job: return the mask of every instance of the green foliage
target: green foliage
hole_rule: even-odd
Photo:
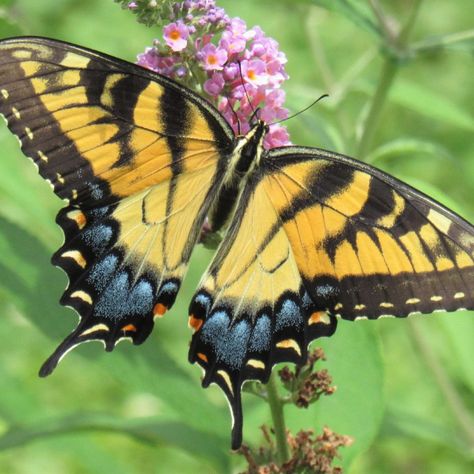
[[[0,130],[0,379],[0,472],[98,473],[173,472],[231,472],[244,469],[241,460],[229,455],[229,414],[219,390],[200,388],[198,368],[188,366],[186,358],[190,332],[185,328],[188,301],[211,253],[201,248],[194,253],[191,269],[174,309],[158,325],[148,342],[139,348],[122,345],[110,356],[97,345],[82,347],[65,359],[54,376],[42,381],[36,377],[37,369],[56,343],[74,325],[74,314],[57,303],[67,279],[49,264],[50,255],[63,239],[53,219],[61,205],[20,152],[15,139],[2,126]],[[219,2],[230,14],[259,25],[279,42],[289,59],[288,107],[296,112],[326,91],[331,97],[287,124],[295,144],[322,146],[354,155],[367,131],[364,126],[372,116],[373,124],[363,158],[417,186],[472,220],[474,213],[474,171],[472,59],[473,37],[469,16],[470,0],[451,2],[432,0],[429,5],[418,1],[380,2],[385,15],[379,16],[378,2],[307,0],[227,1]],[[474,314],[468,312],[419,318],[415,321],[341,322],[334,337],[314,344],[323,346],[328,359],[326,366],[339,390],[331,397],[323,397],[306,410],[285,406],[286,424],[295,432],[303,428],[321,431],[323,425],[355,439],[354,445],[341,451],[343,465],[349,473],[447,472],[463,474],[473,471],[474,435],[467,422],[473,418],[474,380]],[[0,37],[24,34],[49,36],[82,44],[132,61],[160,33],[137,23],[134,15],[111,2],[77,1],[11,0],[0,2]],[[267,404],[244,393],[245,439],[253,444],[262,441],[258,426],[271,420]],[[402,45],[391,40],[390,32],[407,23],[414,4],[422,5]],[[384,91],[380,88],[387,63],[391,76]],[[379,110],[374,105],[374,96],[381,98]]]

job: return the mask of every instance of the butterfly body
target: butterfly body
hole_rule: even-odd
[[[149,336],[155,322],[173,305],[186,271],[193,248],[201,238],[203,225],[224,236],[192,299],[188,324],[194,330],[188,359],[204,368],[203,386],[216,382],[225,392],[233,413],[232,447],[239,448],[242,438],[241,388],[247,379],[267,381],[274,364],[282,361],[305,362],[308,344],[316,338],[333,334],[339,317],[351,320],[474,308],[474,226],[434,200],[383,172],[351,158],[325,150],[293,146],[265,150],[262,143],[269,126],[259,120],[245,136],[236,137],[228,123],[213,106],[188,89],[171,80],[127,62],[85,48],[45,38],[13,38],[0,41],[0,110],[12,132],[19,138],[23,152],[37,164],[40,173],[67,204],[56,217],[65,234],[65,242],[53,257],[53,263],[65,270],[70,281],[60,302],[75,309],[81,317],[78,325],[44,364],[39,374],[48,376],[67,352],[83,342],[99,340],[109,352],[124,338],[140,344]]]
[[[263,152],[264,154],[263,142],[269,126],[262,121],[258,121],[245,136],[240,136],[236,138],[232,153],[226,160],[227,167],[225,171],[221,187],[215,201],[211,207],[209,214],[209,220],[210,226],[213,232],[219,232],[229,221],[241,196],[242,191],[248,178],[258,169]]]

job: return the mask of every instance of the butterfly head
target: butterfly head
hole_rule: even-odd
[[[251,124],[251,128],[249,132],[248,132],[246,136],[249,137],[249,141],[252,140],[257,143],[261,143],[269,131],[269,126],[264,120],[258,119]]]
[[[234,149],[234,160],[235,165],[231,171],[232,175],[236,171],[241,175],[245,175],[259,163],[263,150],[263,142],[266,135],[268,133],[269,127],[263,120],[258,120],[247,133],[247,134],[237,137],[237,143]]]

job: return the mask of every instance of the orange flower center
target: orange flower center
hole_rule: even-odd
[[[170,34],[170,38],[173,40],[177,40],[180,39],[180,34],[178,30],[173,30]]]
[[[214,55],[209,55],[207,59],[208,64],[213,65],[217,64],[218,60],[217,62],[217,57]]]
[[[248,70],[247,73],[248,78],[251,80],[255,80],[256,78],[256,74],[254,70]]]

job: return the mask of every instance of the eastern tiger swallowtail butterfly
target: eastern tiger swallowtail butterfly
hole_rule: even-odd
[[[265,150],[261,145],[269,126],[259,120],[245,136],[237,136],[216,109],[195,93],[169,79],[135,65],[94,51],[47,38],[11,38],[0,42],[0,110],[25,153],[35,162],[42,177],[49,181],[55,193],[67,203],[56,218],[65,235],[65,242],[51,260],[68,274],[69,284],[60,301],[79,312],[80,323],[41,367],[40,376],[49,375],[67,352],[85,341],[101,340],[109,352],[125,337],[140,345],[149,335],[155,320],[172,307],[206,217],[213,231],[225,230],[224,237],[190,304],[189,326],[194,330],[188,359],[204,368],[203,387],[215,382],[225,392],[233,415],[232,448],[240,447],[242,436],[241,386],[249,378],[267,382],[274,364],[284,361],[304,363],[308,344],[317,337],[333,335],[338,317],[350,320],[474,308],[474,227],[451,211],[397,179],[352,158],[322,149],[294,146]]]

